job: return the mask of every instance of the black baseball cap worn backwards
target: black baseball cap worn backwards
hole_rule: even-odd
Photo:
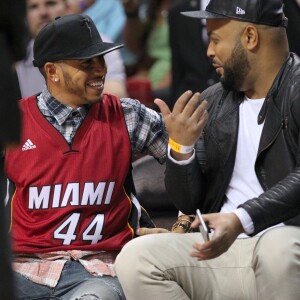
[[[185,12],[181,14],[191,17],[203,19],[236,19],[242,21],[259,24],[272,26],[279,27],[287,27],[288,19],[284,16],[283,9],[283,4],[282,0],[215,0],[211,0],[207,6],[205,10]]]
[[[113,43],[103,42],[101,37],[93,21],[89,16],[82,14],[71,14],[60,17],[58,17],[41,29],[36,38],[34,44],[34,57],[33,64],[37,67],[42,67],[47,62],[52,62],[71,59],[89,59],[94,57],[103,55],[117,49],[118,49],[124,46],[118,43]]]

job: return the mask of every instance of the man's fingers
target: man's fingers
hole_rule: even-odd
[[[167,104],[163,100],[159,99],[155,99],[154,103],[158,106],[164,119],[169,135],[176,143],[187,146],[192,145],[198,140],[202,133],[202,131],[208,119],[207,106],[207,101],[200,102],[200,93],[196,93],[193,95],[191,91],[187,91],[181,95],[175,104],[171,112]]]
[[[199,110],[199,106],[201,105],[200,94],[201,93],[195,93],[185,102],[185,106],[182,108],[182,112],[186,117],[190,117],[194,114]],[[182,102],[183,104],[183,101]]]
[[[227,251],[224,249],[220,249],[217,251],[208,251],[210,250],[204,251],[204,250],[200,252],[198,251],[192,252],[189,254],[193,257],[198,258],[196,259],[200,261],[203,260],[207,260],[215,258],[219,256],[225,252]]]
[[[188,102],[190,101],[191,97],[193,98],[194,96],[190,90],[185,92],[177,99],[173,108],[173,113],[176,115],[182,113],[182,112],[185,108]]]
[[[195,117],[198,121],[198,123],[203,122],[204,120],[205,124],[208,119],[208,114],[207,110],[208,104],[206,100],[202,101],[198,108],[195,112]]]
[[[206,100],[200,101],[200,94],[197,95],[199,96],[193,96],[184,109],[183,114],[196,124],[203,120],[207,114],[207,110],[208,104]]]
[[[200,224],[200,222],[197,215],[196,217],[192,223],[191,226],[193,228],[197,228]]]
[[[212,253],[216,250],[210,247],[212,246],[209,246],[210,242],[203,242],[205,243],[198,244],[194,244],[193,247],[196,251],[190,253],[191,256],[197,258],[198,260],[201,259],[211,259],[214,254]]]
[[[204,260],[211,259],[217,257],[227,251],[228,249],[220,240],[216,241],[217,240],[213,240],[200,244],[195,244],[194,243],[193,248],[198,251],[195,251],[189,254],[193,257],[195,257],[199,260]]]
[[[152,234],[163,233],[169,233],[170,231],[164,228],[151,228],[141,227],[140,229],[139,227],[139,231],[138,229],[137,235],[141,236],[144,235]]]
[[[154,102],[159,108],[162,114],[162,115],[164,118],[165,119],[171,112],[168,106],[163,100],[156,98],[154,101]]]

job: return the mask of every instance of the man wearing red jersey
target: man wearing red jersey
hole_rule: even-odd
[[[123,46],[119,44],[103,42],[92,20],[86,15],[76,14],[56,18],[42,29],[36,38],[34,46],[34,65],[39,68],[46,80],[46,86],[40,94],[26,98],[20,101],[22,113],[22,127],[21,144],[15,150],[7,150],[5,156],[5,167],[9,181],[7,202],[11,207],[11,232],[15,254],[14,265],[17,296],[21,299],[46,299],[50,298],[69,299],[125,299],[113,268],[114,259],[124,245],[137,235],[140,227],[152,226],[150,221],[134,196],[130,169],[132,156],[145,151],[161,162],[165,160],[168,138],[161,115],[147,108],[136,100],[126,98],[121,99],[109,94],[102,94],[107,70],[103,55]],[[188,92],[182,96],[181,101],[185,102],[191,99],[191,106],[200,98]],[[203,106],[198,109],[203,113]]]
[[[146,149],[161,162],[164,160],[167,136],[160,116],[131,99],[122,99],[102,93],[107,70],[104,58],[105,54],[121,47],[123,45],[103,42],[92,20],[87,15],[70,15],[58,18],[42,29],[36,39],[34,46],[34,65],[39,68],[46,80],[47,85],[39,95],[21,99],[22,123],[21,143],[17,148],[7,150],[5,156],[5,168],[9,183],[10,196],[7,207],[11,206],[11,233],[15,257],[13,265],[15,272],[17,297],[21,299],[47,299],[53,297],[64,299],[86,298],[92,299],[125,299],[112,267],[114,259],[124,244],[135,236],[139,227],[149,225],[143,223],[143,211],[133,194],[130,178],[130,160],[132,155]]]

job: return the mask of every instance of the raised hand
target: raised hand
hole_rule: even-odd
[[[193,94],[190,90],[181,95],[175,103],[172,113],[166,103],[160,99],[156,99],[154,101],[159,108],[161,112],[165,122],[168,133],[170,138],[180,145],[189,146],[194,145],[201,135],[204,127],[207,122],[208,118],[207,107],[207,101],[200,101],[200,93]],[[186,159],[187,155],[179,155],[173,152],[172,156],[177,159]]]

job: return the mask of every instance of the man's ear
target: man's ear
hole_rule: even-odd
[[[245,27],[245,28],[242,35],[242,42],[245,48],[251,51],[257,47],[259,43],[259,33],[257,27],[254,25],[250,24]]]
[[[44,66],[44,71],[47,79],[53,82],[58,82],[60,78],[59,73],[59,69],[58,69],[56,64],[51,62],[47,62]]]

